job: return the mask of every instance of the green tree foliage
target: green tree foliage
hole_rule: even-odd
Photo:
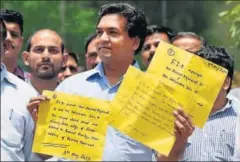
[[[35,32],[40,29],[52,29],[56,31],[63,37],[65,44],[68,49],[78,53],[80,58],[80,64],[83,65],[84,63],[84,42],[86,37],[91,33],[95,32],[96,10],[89,5],[90,1],[1,1],[1,8],[6,8],[15,10],[20,12],[24,17],[24,31],[23,35],[24,39],[24,44],[22,50],[25,50],[26,46],[27,39]],[[19,56],[19,65],[23,66],[21,59],[21,53]]]
[[[238,2],[229,1],[225,4],[229,6],[228,9],[220,13],[219,14],[222,23],[226,23],[230,24],[229,32],[230,32],[231,37],[234,41],[236,46],[239,48],[240,48],[240,3]]]
[[[161,25],[169,27],[176,31],[192,31],[204,37],[208,43],[218,46],[226,47],[230,53],[234,55],[237,61],[235,66],[240,70],[240,61],[239,48],[233,45],[235,44],[239,46],[239,29],[240,31],[239,22],[239,2],[233,2],[228,5],[226,5],[224,1],[209,1],[205,0],[199,1],[185,1],[173,0],[169,1],[147,0],[103,0],[99,1],[95,0],[83,0],[79,1],[67,0],[55,1],[33,0],[29,1],[11,0],[0,0],[1,8],[7,8],[16,10],[22,13],[24,17],[24,43],[27,42],[28,37],[38,30],[44,28],[51,28],[61,34],[64,39],[67,48],[75,52],[79,53],[80,59],[80,64],[83,65],[84,61],[84,40],[89,34],[95,32],[95,28],[97,17],[97,13],[103,4],[114,2],[126,2],[138,7],[145,13],[148,23],[151,24]],[[227,12],[220,14],[223,22],[220,26],[218,22],[219,18],[218,13],[225,10],[228,8]],[[139,54],[136,58],[141,64],[141,55]],[[227,28],[232,25],[230,29],[231,35],[230,35]],[[22,49],[25,50],[25,43]],[[21,60],[19,65],[23,65]],[[232,36],[234,39],[229,38]]]

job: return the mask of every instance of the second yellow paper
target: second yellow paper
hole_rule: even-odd
[[[130,66],[125,76],[120,89],[114,99],[111,103],[110,106],[112,110],[109,119],[109,123],[114,127],[119,130],[123,133],[148,146],[156,150],[165,155],[168,155],[173,145],[175,140],[174,133],[174,120],[173,112],[179,104],[171,99],[170,95],[171,89],[167,89],[155,76],[148,74],[142,72],[135,68]]]

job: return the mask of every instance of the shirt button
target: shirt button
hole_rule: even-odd
[[[207,134],[205,132],[204,137],[207,138]]]

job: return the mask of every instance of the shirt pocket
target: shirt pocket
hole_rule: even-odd
[[[215,156],[216,160],[227,161],[231,161],[234,154],[235,137],[234,131],[232,132],[224,130],[223,130],[219,133],[218,137],[218,141],[216,141],[216,149]]]
[[[120,149],[124,155],[124,161],[152,161],[152,149],[151,149],[148,147],[130,137],[117,131],[117,133],[116,133],[119,139],[118,141],[121,142],[119,146],[120,146]]]
[[[24,123],[25,123],[21,115],[13,109],[10,109],[6,116],[9,117],[2,122],[5,122],[1,124],[3,127],[1,135],[2,135],[2,140],[7,146],[16,148],[20,151],[23,146],[22,145],[23,136],[24,132]]]

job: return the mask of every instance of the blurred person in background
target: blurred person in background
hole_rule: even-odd
[[[161,26],[153,25],[149,25],[147,28],[147,32],[146,37],[144,41],[144,45],[143,46],[141,55],[142,57],[142,61],[145,67],[148,67],[149,63],[150,65],[151,60],[153,57],[156,49],[159,43],[162,41],[169,43],[170,43],[171,38],[174,36],[173,33],[173,31],[169,28],[168,28]]]
[[[7,40],[11,42],[11,48],[7,49],[3,58],[3,62],[5,65],[8,71],[19,77],[20,79],[24,80],[27,78],[29,78],[29,73],[26,72],[17,65],[18,60],[18,56],[22,48],[23,41],[24,39],[22,35],[23,35],[23,22],[24,24],[23,16],[18,12],[13,10],[7,9],[1,9],[0,12],[0,14],[6,25],[7,31]]]
[[[172,44],[177,47],[187,51],[191,53],[195,53],[201,49],[204,44],[206,44],[206,41],[200,36],[195,33],[191,32],[178,32],[171,40]]]
[[[90,70],[96,67],[97,65],[101,60],[99,56],[98,57],[97,46],[97,41],[96,37],[97,37],[96,33],[95,33],[91,35],[87,38],[85,45],[85,58],[86,70]]]
[[[240,101],[240,71],[236,71],[234,74],[233,83],[233,87],[230,92],[230,94],[234,96],[235,97]]]
[[[68,50],[65,50],[65,54],[66,52],[68,56],[67,62],[62,66],[61,70],[58,75],[58,80],[61,82],[65,79],[71,76],[80,73],[78,72],[82,72],[85,71],[84,67],[78,66],[78,59],[77,54],[73,52],[69,52]]]
[[[43,29],[34,33],[30,38],[27,43],[27,47],[26,51],[23,52],[23,58],[25,65],[29,67],[30,69],[31,75],[30,80],[27,82],[34,87],[39,94],[42,94],[43,89],[44,90],[55,90],[58,84],[58,75],[61,70],[62,66],[66,63],[67,59],[67,54],[64,54],[64,45],[62,39],[57,32],[54,31],[49,29]]]

